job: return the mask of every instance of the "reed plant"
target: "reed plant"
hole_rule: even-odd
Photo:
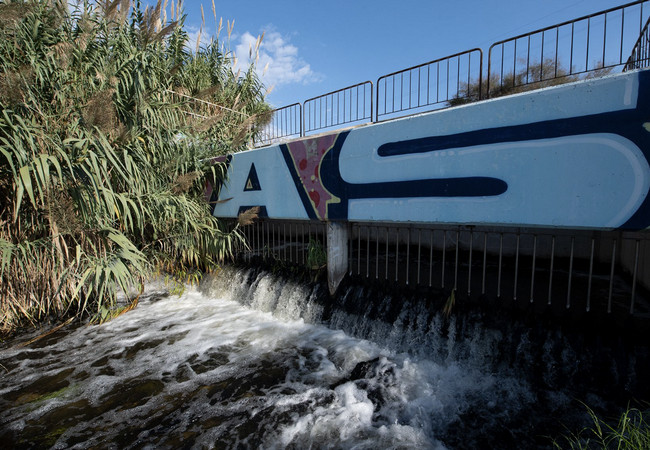
[[[252,67],[243,72],[233,72],[231,55],[216,38],[208,45],[190,49],[182,11],[175,7],[168,21],[164,4],[145,9],[127,0],[84,2],[72,9],[66,0],[11,0],[0,2],[0,260],[0,330],[7,331],[24,324],[36,324],[48,318],[99,313],[115,305],[118,288],[127,293],[157,270],[182,274],[197,270],[211,270],[242,242],[238,227],[228,228],[213,216],[204,195],[206,183],[219,184],[225,174],[223,165],[211,161],[215,155],[241,150],[270,118],[269,107],[264,101],[264,89]]]
[[[591,408],[586,407],[588,415],[592,421],[592,425],[584,428],[577,433],[570,433],[552,441],[555,449],[578,449],[582,450],[595,449],[643,450],[650,449],[650,425],[647,421],[648,412],[637,408],[628,407],[615,422],[606,421],[601,418]]]

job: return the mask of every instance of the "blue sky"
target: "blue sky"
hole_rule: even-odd
[[[468,0],[464,1],[402,0],[327,0],[323,1],[301,0],[215,0],[217,18],[223,18],[224,27],[220,40],[226,41],[226,22],[235,22],[228,46],[243,64],[248,59],[249,47],[261,33],[265,32],[260,51],[260,72],[268,64],[268,69],[262,76],[266,86],[274,86],[267,99],[275,107],[284,106],[367,80],[375,81],[381,75],[476,47],[486,50],[496,41],[627,3],[619,0]],[[203,4],[206,23],[202,34],[204,39],[216,31],[211,1],[185,0],[182,5],[187,16],[186,28],[195,39],[201,24],[201,4]]]

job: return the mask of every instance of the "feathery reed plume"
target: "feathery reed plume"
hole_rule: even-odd
[[[86,124],[90,127],[96,127],[106,135],[116,130],[117,122],[117,114],[112,98],[116,89],[110,88],[94,94],[83,109],[83,117]],[[98,71],[97,73],[104,77]]]
[[[255,220],[259,218],[260,206],[256,206],[246,210],[239,214],[237,220],[240,227],[244,227],[253,224]]]
[[[178,176],[172,185],[171,189],[172,193],[177,194],[184,194],[188,192],[195,182],[203,177],[203,173],[199,171],[195,171],[193,172],[186,173]]]

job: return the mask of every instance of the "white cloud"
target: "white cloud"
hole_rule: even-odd
[[[269,31],[264,36],[259,51],[256,69],[264,84],[268,87],[299,83],[304,84],[319,81],[322,77],[313,71],[308,63],[298,56],[298,48],[289,42],[289,38],[276,31]],[[246,69],[255,57],[255,49],[257,38],[248,32],[238,36],[233,50],[240,68]]]
[[[201,41],[198,46],[203,46],[210,41],[210,36],[206,36],[205,30],[201,30],[195,26],[185,26],[185,31],[187,32],[188,38],[185,46],[188,51],[195,52],[197,48],[197,41],[200,37]]]

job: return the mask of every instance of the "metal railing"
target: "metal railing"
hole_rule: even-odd
[[[346,125],[394,119],[406,115],[450,107],[487,98],[564,83],[580,79],[601,76],[619,69],[628,70],[650,66],[649,0],[639,0],[634,2],[494,43],[488,51],[487,73],[483,74],[483,51],[478,48],[455,54],[379,77],[374,85],[369,81],[335,91],[307,100],[301,105],[297,103],[274,111],[274,118],[255,142],[256,147],[287,139],[304,136],[308,133]]]
[[[650,18],[649,18],[645,25],[624,68],[624,71],[643,68],[650,66]]]
[[[307,100],[303,103],[304,119],[304,133],[307,133],[346,124],[360,123],[372,120],[373,102],[373,84],[370,80]]]
[[[607,314],[615,313],[650,316],[650,232],[596,231],[506,227],[489,227],[431,224],[364,223],[351,222],[348,244],[348,274],[370,280],[411,287],[415,289],[454,291],[457,297],[499,299],[521,305],[529,304],[540,310],[550,308],[561,314],[566,310]],[[253,257],[307,265],[315,244],[322,252],[326,246],[326,224],[318,221],[291,221],[263,219],[243,229],[250,248],[241,255],[248,261]]]
[[[249,248],[243,254],[244,259],[249,260],[254,256],[267,260],[284,261],[297,264],[308,265],[310,249],[316,246],[323,251],[326,244],[326,223],[318,221],[297,221],[260,219],[253,224],[242,228]]]
[[[381,117],[387,116],[394,117],[398,114],[407,111],[415,111],[420,112],[433,109],[437,106],[451,106],[468,101],[481,100],[481,93],[477,86],[481,86],[482,78],[482,50],[476,48],[382,76],[377,81],[377,109],[375,118],[378,122]]]
[[[641,32],[648,11],[644,11],[645,0],[624,5],[497,42],[490,47],[488,55],[487,96],[492,97],[578,80],[586,74],[595,75],[608,73],[618,67],[626,65],[629,53],[624,49],[631,49]]]
[[[302,119],[302,106],[298,103],[297,103],[274,110],[271,121],[264,127],[260,135],[255,142],[256,146],[264,146],[279,142],[285,139],[289,139],[303,136]]]

